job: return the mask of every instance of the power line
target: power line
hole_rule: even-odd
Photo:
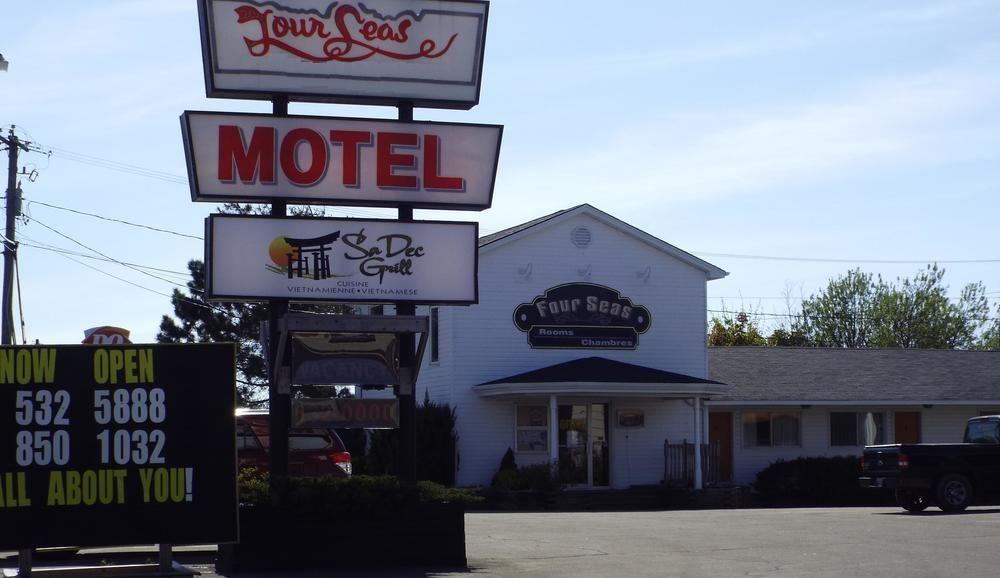
[[[144,286],[113,274],[76,259],[68,255],[60,253],[61,256],[99,273],[143,290],[162,296],[173,298],[173,294],[161,292],[155,289]],[[231,313],[221,308],[190,299],[182,295],[180,298],[184,302],[222,314],[238,321],[243,319],[239,316]]]
[[[114,218],[70,208],[51,204],[40,201],[29,200],[27,205],[35,204],[66,211],[107,221],[114,222],[131,226],[188,238],[199,240],[203,240],[203,237],[188,234],[143,224],[136,223],[120,219]]]
[[[185,185],[189,184],[187,178],[174,174],[102,158],[75,152],[55,147],[50,147],[51,154],[58,158],[124,173],[133,174],[176,184]]]
[[[88,250],[125,267],[152,278],[181,287],[185,286],[172,280],[164,278],[121,261],[90,247],[34,218],[34,222],[64,238]]]
[[[774,317],[789,318],[796,318],[818,320],[860,321],[877,322],[886,320],[880,317],[854,316],[849,317],[832,315],[830,316],[784,313],[786,314],[774,313],[768,313],[748,311],[741,311],[737,313],[741,313],[750,316]],[[998,320],[1000,318],[987,316],[983,317],[970,318],[971,320],[988,322]],[[708,309],[708,313],[731,314],[736,313],[733,311]]]
[[[946,260],[931,259],[915,260],[856,259],[807,257],[796,257],[776,256],[703,252],[693,251],[693,254],[709,257],[763,260],[813,262],[861,264],[921,264],[925,265],[930,263],[947,264],[977,264],[1000,263],[1000,259],[968,259]]]
[[[57,253],[75,256],[93,260],[114,263],[120,263],[119,261],[108,258],[96,256],[61,248],[51,245],[40,243],[32,239],[22,236],[32,242],[21,242],[19,245]],[[183,272],[126,262],[120,262],[129,266],[181,277],[186,280],[190,276],[190,272]]]

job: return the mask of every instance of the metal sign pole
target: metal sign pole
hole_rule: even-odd
[[[173,569],[172,546],[171,544],[158,544],[159,562],[159,568],[160,572],[168,572]]]
[[[398,458],[399,478],[405,482],[417,482],[416,461],[416,425],[415,380],[408,380],[401,384],[399,390],[399,416],[400,420]],[[401,333],[399,337],[401,374],[415,375],[414,367],[415,357],[415,337],[413,333]],[[399,121],[413,121],[413,104],[409,102],[402,102],[397,106]],[[415,304],[396,302],[396,315],[413,316],[416,312]],[[398,208],[398,219],[402,222],[413,222],[413,207],[403,205]]]
[[[32,573],[32,565],[33,549],[23,549],[18,551],[18,578],[29,578]]]
[[[284,499],[287,487],[288,461],[288,431],[290,419],[290,384],[282,378],[284,373],[277,363],[285,357],[279,349],[282,345],[278,331],[280,321],[288,310],[288,300],[268,300],[269,346],[270,351],[265,352],[270,361],[269,388],[269,482],[272,499],[280,504]],[[273,102],[273,115],[278,116],[288,116],[288,97],[274,97]],[[271,218],[282,218],[286,216],[287,206],[284,201],[273,201],[271,207]]]

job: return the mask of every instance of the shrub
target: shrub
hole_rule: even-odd
[[[860,467],[858,457],[839,456],[835,457],[814,457],[798,458],[790,461],[778,460],[758,473],[752,487],[763,504],[775,506],[820,506],[871,505],[888,503],[886,494],[861,488],[858,481]]]
[[[498,490],[515,491],[519,490],[552,491],[558,489],[558,485],[552,475],[552,468],[547,464],[535,464],[521,467],[517,467],[514,454],[511,448],[508,448],[502,459],[498,470],[492,479],[491,487]]]
[[[416,407],[417,463],[417,476],[421,479],[431,480],[447,486],[454,485],[455,463],[457,436],[454,431],[455,423],[455,411],[446,404],[439,404],[431,401],[425,396],[424,402]],[[397,474],[399,430],[373,430],[371,434],[368,452],[363,463],[363,473],[374,475]]]
[[[390,515],[402,508],[419,504],[438,503],[473,503],[481,500],[474,490],[451,488],[429,481],[421,481],[416,484],[405,484],[391,476],[367,476],[361,475],[345,479],[325,477],[308,478],[302,477],[289,478],[288,492],[284,506],[284,510],[320,516],[350,513],[358,513],[375,516]],[[270,504],[267,475],[258,473],[246,476],[240,473],[240,502],[246,505],[265,506]]]

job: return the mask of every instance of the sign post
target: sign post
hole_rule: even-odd
[[[268,336],[271,482],[275,497],[280,499],[287,470],[287,432],[290,417],[291,369],[286,366],[288,337],[285,327],[289,301],[338,301],[394,304],[402,325],[415,320],[416,304],[473,304],[477,302],[478,224],[414,221],[414,209],[484,210],[492,205],[502,126],[413,122],[414,106],[468,110],[479,102],[489,2],[475,0],[199,0],[206,95],[218,98],[271,99],[272,116],[186,112],[181,120],[193,201],[271,202],[272,211],[266,227],[260,219],[212,216],[206,226],[207,299],[268,301]],[[415,382],[419,360],[414,331],[398,331],[399,378],[393,383],[398,399],[400,478],[416,481]],[[288,116],[288,100],[395,106],[398,121]],[[396,222],[324,219],[286,219],[286,203],[397,207]]]

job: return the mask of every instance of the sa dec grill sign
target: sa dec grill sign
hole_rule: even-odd
[[[61,546],[106,546],[155,543],[186,544],[234,542],[237,538],[234,347],[230,344],[201,344],[193,345],[75,345],[0,347],[0,550]]]
[[[478,224],[473,222],[424,221],[408,222],[377,220],[322,218],[278,218],[251,216],[213,215],[206,219],[207,297],[214,300],[261,300],[275,298],[297,301],[406,302],[429,304],[471,304],[477,302]]]

